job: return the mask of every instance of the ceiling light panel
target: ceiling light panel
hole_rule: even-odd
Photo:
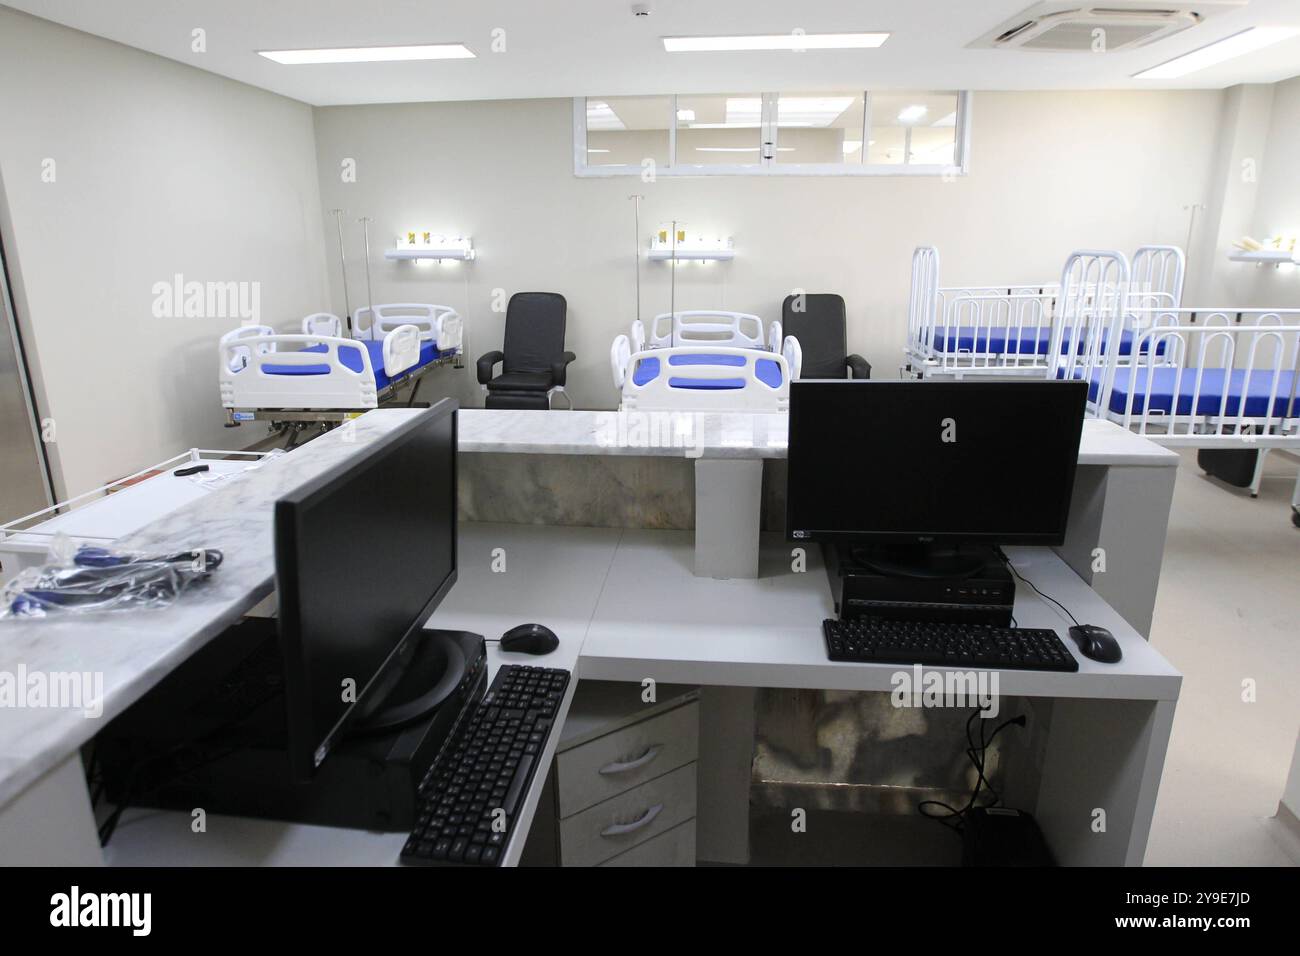
[[[475,58],[475,54],[462,43],[447,44],[283,50],[271,50],[257,51],[261,56],[284,65],[304,65],[458,59]]]

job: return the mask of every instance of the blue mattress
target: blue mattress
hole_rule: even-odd
[[[692,378],[687,375],[669,377],[668,384],[673,388],[709,390],[741,389],[745,387],[746,379],[742,377],[730,378]],[[668,362],[673,368],[698,365],[744,367],[746,360],[744,356],[720,354],[687,354],[669,356]],[[634,384],[642,386],[656,379],[663,372],[659,357],[648,357],[638,360],[632,376]],[[782,385],[782,376],[779,363],[772,359],[759,359],[755,364],[755,376],[765,384],[774,389]]]
[[[341,363],[353,372],[361,372],[365,366],[359,348],[364,347],[369,353],[371,366],[374,370],[377,389],[382,390],[392,382],[384,370],[383,343],[379,341],[358,340],[355,346],[344,346],[339,348],[339,358]],[[265,374],[298,376],[311,375],[327,375],[330,371],[330,365],[267,365],[262,366]],[[453,350],[438,351],[434,342],[425,340],[421,345],[418,361],[414,367],[403,372],[399,377],[403,377],[415,368],[422,367],[437,359],[454,354]],[[328,347],[323,344],[304,348],[304,352],[325,353]]]
[[[1245,369],[1206,368],[1202,373],[1199,399],[1195,414],[1210,416],[1235,416],[1242,414],[1253,419],[1285,415],[1292,392],[1294,372],[1286,371],[1276,374],[1271,371],[1255,370],[1247,377]],[[1138,366],[1135,379],[1131,367],[1117,367],[1109,403],[1110,412],[1122,414],[1126,411],[1131,380],[1136,384],[1132,410],[1135,415],[1146,411],[1148,377],[1152,377],[1149,405],[1151,412],[1191,414],[1198,370],[1185,368],[1179,381],[1177,368]],[[1093,371],[1089,391],[1089,400],[1096,401],[1104,372]],[[1300,396],[1289,410],[1293,416],[1300,409]],[[1276,380],[1276,394],[1270,411],[1268,402]],[[1220,410],[1226,381],[1227,399]],[[1176,413],[1174,398],[1175,385],[1178,391]],[[1243,397],[1245,404],[1241,412]]]
[[[940,353],[972,353],[990,355],[1030,356],[1048,355],[1052,331],[1050,327],[1041,327],[978,329],[969,326],[935,327],[931,346]],[[1131,354],[1134,334],[1129,330],[1122,332],[1119,351],[1121,355]],[[1062,353],[1067,352],[1071,335],[1065,334],[1062,344]],[[1162,340],[1157,343],[1157,354],[1163,354],[1166,343]],[[1104,350],[1109,340],[1109,332],[1103,332],[1102,345]],[[1140,354],[1147,354],[1149,341],[1143,344]]]

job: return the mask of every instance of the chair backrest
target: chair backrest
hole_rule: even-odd
[[[308,335],[320,335],[330,337],[342,337],[342,323],[339,317],[331,313],[320,312],[308,315],[302,321],[302,333]]]
[[[567,303],[563,295],[547,292],[521,292],[511,296],[507,308],[503,349],[504,355],[503,368],[504,372],[519,371],[549,371],[564,351],[565,330]]]
[[[785,297],[782,308],[782,323],[785,335],[796,338],[802,351],[802,367],[798,377],[806,379],[830,378],[842,379],[847,377],[846,310],[843,298],[836,294],[804,293]]]

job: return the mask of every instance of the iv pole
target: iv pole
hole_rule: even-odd
[[[342,218],[345,210],[338,208],[329,210],[335,216],[339,246],[341,273],[345,303],[345,324],[347,331],[347,337],[351,338],[352,330],[352,323],[349,292],[346,271],[346,261],[342,223]]]
[[[362,217],[358,220],[363,226],[366,274],[367,306],[370,314],[371,328],[374,324],[373,297],[371,287],[371,281],[370,260],[371,256],[368,229],[369,223],[373,221],[370,217]]]
[[[636,312],[635,317],[638,323],[641,319],[641,277],[640,264],[641,260],[640,251],[640,233],[639,218],[640,204],[644,196],[640,194],[632,194],[627,199],[635,201],[634,214],[634,248],[636,303]]]

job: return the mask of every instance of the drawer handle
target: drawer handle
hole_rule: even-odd
[[[642,755],[630,761],[624,762],[613,762],[599,769],[598,773],[602,775],[609,775],[629,772],[640,768],[650,763],[658,756],[662,749],[662,745],[650,745]]]
[[[626,824],[615,824],[607,827],[601,831],[600,835],[605,838],[620,836],[634,832],[650,824],[665,807],[662,803],[646,809],[637,820]]]

